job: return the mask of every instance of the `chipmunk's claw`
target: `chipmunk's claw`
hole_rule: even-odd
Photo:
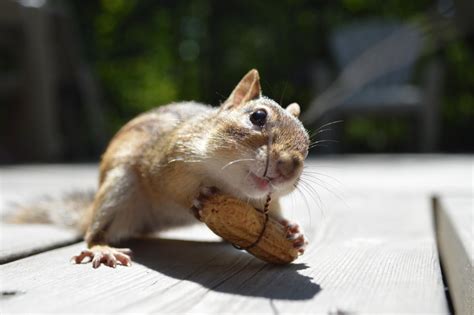
[[[292,241],[293,243],[294,248],[298,249],[299,254],[303,254],[308,244],[308,242],[305,238],[301,228],[298,223],[291,222],[287,220],[281,220],[280,222],[286,229],[286,233],[287,239]]]
[[[203,203],[210,197],[218,193],[220,191],[215,187],[210,187],[204,186],[200,188],[199,194],[193,201],[193,205],[192,203],[191,209],[194,215],[197,219],[201,221]]]
[[[72,257],[71,262],[76,264],[87,263],[92,262],[92,268],[98,268],[102,264],[114,268],[119,264],[126,266],[131,266],[131,250],[127,248],[115,248],[107,246],[101,245],[97,245],[85,250],[84,250],[78,255]]]

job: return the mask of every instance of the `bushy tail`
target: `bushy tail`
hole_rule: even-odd
[[[2,218],[6,223],[31,223],[52,224],[76,229],[80,229],[81,225],[81,220],[87,208],[92,203],[94,195],[94,191],[73,191],[65,194],[59,197],[43,196],[26,204],[15,203],[8,207],[8,210]]]

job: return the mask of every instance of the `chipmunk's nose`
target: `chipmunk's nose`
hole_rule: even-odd
[[[297,171],[298,171],[302,164],[302,158],[298,157],[298,155],[296,154],[292,154],[287,152],[283,152],[281,153],[280,153],[276,163],[276,169],[279,174],[285,178],[289,178],[294,176]]]

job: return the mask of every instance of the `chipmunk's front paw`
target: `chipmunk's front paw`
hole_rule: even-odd
[[[210,187],[204,186],[200,188],[200,190],[198,195],[193,201],[193,205],[192,203],[191,209],[194,215],[198,220],[202,221],[201,216],[203,204],[208,198],[218,193],[219,191],[220,190],[215,187]]]
[[[286,228],[287,238],[288,239],[293,241],[293,246],[298,249],[299,253],[303,254],[305,250],[308,243],[305,237],[299,224],[283,219],[279,222]]]
[[[83,251],[79,255],[71,257],[71,262],[78,264],[85,262],[85,263],[92,262],[92,268],[98,268],[102,264],[114,268],[116,267],[118,263],[124,266],[131,266],[131,250],[127,248],[115,248],[104,245],[97,245]],[[89,260],[84,261],[87,258]]]

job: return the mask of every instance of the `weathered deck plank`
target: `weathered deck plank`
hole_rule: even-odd
[[[2,277],[2,290],[22,293],[2,299],[2,309],[9,311],[64,312],[81,309],[98,312],[132,312],[247,313],[295,313],[324,313],[335,310],[350,312],[399,312],[448,313],[437,255],[428,201],[416,199],[403,200],[376,199],[350,201],[348,207],[341,204],[328,213],[325,223],[317,233],[308,252],[292,265],[285,267],[267,265],[225,243],[182,240],[156,240],[134,241],[129,245],[135,250],[135,264],[130,268],[92,270],[91,265],[69,266],[67,259],[79,250],[82,245],[75,245],[40,254],[0,266]]]
[[[78,190],[83,191],[93,189],[96,185],[96,165],[35,165],[33,166],[17,166],[0,168],[0,216],[15,208],[16,204],[33,204],[47,196],[60,196],[65,193]],[[54,226],[37,224],[25,225],[15,225],[0,223],[0,263],[3,263],[53,248],[77,242],[79,238],[76,232],[63,228]]]
[[[474,218],[474,197],[462,198],[461,197],[453,198],[448,198],[440,199],[436,213],[437,228],[439,247],[444,268],[455,310],[457,314],[474,314]]]
[[[348,207],[334,208],[328,216],[308,253],[301,257],[299,274],[312,279],[312,283],[321,288],[310,300],[302,299],[264,299],[249,301],[240,295],[221,297],[219,303],[211,303],[215,297],[208,295],[191,310],[195,312],[268,312],[276,311],[280,313],[324,313],[339,311],[351,313],[416,313],[446,313],[447,309],[432,228],[428,222],[431,216],[427,202],[419,200],[405,200],[402,207],[399,200],[350,200]],[[287,292],[290,296],[295,291],[305,292],[305,284],[285,280],[283,286],[273,286],[272,280],[247,283],[240,287],[242,291],[261,291],[279,289]],[[176,307],[170,311],[180,311]],[[260,277],[264,279],[265,270]]]
[[[97,165],[93,164],[68,165],[64,164],[58,165],[46,165],[34,165],[18,166],[0,167],[0,209],[7,207],[11,201],[22,202],[31,198],[44,195],[51,195],[56,196],[60,193],[68,192],[78,190],[94,189],[97,185]]]
[[[376,156],[352,156],[329,159],[318,159],[310,160],[308,164],[313,170],[324,175],[315,174],[319,179],[337,189],[346,198],[371,198],[378,194],[385,194],[393,196],[402,196],[423,197],[435,194],[451,196],[464,195],[473,195],[473,179],[474,157],[462,155],[451,156],[435,155],[394,155]],[[324,194],[325,189],[320,187],[320,191]]]
[[[20,258],[25,257],[50,249],[74,243],[79,241],[81,236],[71,230],[53,226],[36,224],[20,225],[6,224],[0,223],[0,264],[5,263]]]
[[[432,193],[455,195],[472,194],[472,156],[449,157],[429,156],[421,158],[410,156],[395,157],[385,156],[325,159],[308,162],[309,173],[301,188],[303,196],[297,193],[284,200],[288,216],[303,223],[311,244],[308,252],[292,265],[284,267],[266,265],[224,243],[219,242],[205,229],[197,227],[167,233],[167,239],[136,240],[130,243],[135,252],[135,264],[130,268],[92,270],[88,265],[75,266],[68,263],[69,257],[80,250],[84,244],[67,246],[8,263],[0,266],[0,288],[4,294],[0,298],[0,310],[7,312],[130,312],[149,311],[203,313],[316,313],[341,312],[392,313],[396,312],[448,313],[435,242],[428,196]],[[94,165],[76,166],[58,165],[0,168],[0,209],[9,201],[23,201],[46,193],[53,196],[66,192],[95,186],[97,169]],[[0,231],[2,237],[17,238],[3,227]],[[15,241],[2,242],[2,250]]]

